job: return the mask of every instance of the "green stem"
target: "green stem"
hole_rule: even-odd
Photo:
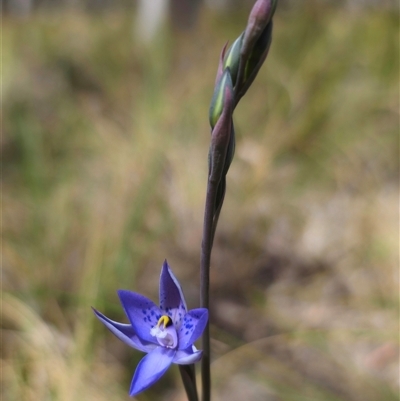
[[[201,253],[201,261],[200,266],[201,270],[200,297],[200,303],[201,307],[209,309],[209,296],[210,266],[211,254],[214,232],[213,228],[214,216],[214,211],[218,184],[219,183],[209,179],[208,183],[204,219],[202,244]],[[207,324],[202,336],[202,348],[203,352],[201,369],[202,373],[202,401],[210,401],[211,397],[211,386],[210,363],[210,341],[209,324]]]
[[[222,196],[219,201],[219,205],[215,211],[214,212],[213,220],[212,224],[211,233],[211,240],[210,249],[212,249],[214,241],[215,234],[219,218],[223,203],[225,195],[225,187],[226,185],[225,178],[224,176],[219,184],[219,188],[222,184],[223,188],[223,192]]]
[[[189,364],[191,365],[179,365],[179,368],[181,376],[185,389],[188,399],[188,401],[198,401],[198,396],[196,382],[195,369],[195,365],[193,364]]]

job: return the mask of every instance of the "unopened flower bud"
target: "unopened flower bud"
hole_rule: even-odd
[[[233,43],[229,48],[224,57],[223,67],[224,69],[229,68],[231,73],[232,83],[235,87],[239,67],[240,59],[240,54],[241,48],[244,32],[233,42]]]
[[[233,149],[230,149],[234,144],[232,136],[232,132],[233,95],[233,88],[229,68],[227,68],[221,78],[220,83],[217,87],[211,104],[215,107],[210,109],[210,121],[212,128],[210,149],[209,154],[210,180],[219,183],[223,174],[226,174],[233,156]],[[226,159],[228,155],[229,160]]]
[[[233,91],[233,87],[229,68],[224,70],[224,71],[218,83],[216,84],[213,96],[211,102],[209,112],[209,119],[212,130],[217,123],[223,111],[224,107],[226,107],[226,94]]]
[[[273,21],[271,20],[262,33],[256,42],[247,60],[244,70],[242,82],[243,83],[239,90],[237,94],[238,99],[243,96],[254,80],[257,74],[266,58],[268,54],[272,39],[272,35]]]
[[[240,48],[240,58],[235,87],[235,108],[241,98],[250,86],[264,61],[268,53],[272,37],[272,18],[277,5],[277,0],[257,0],[253,7],[249,17],[248,23],[244,32]]]
[[[257,40],[260,36],[271,19],[275,11],[277,4],[277,0],[257,0],[252,9],[250,13],[243,40],[243,52],[245,53],[249,52],[254,45]]]
[[[218,84],[223,74],[224,70],[224,62],[225,54],[228,43],[227,41],[220,54],[219,62],[218,66],[217,73],[215,81],[215,86]]]

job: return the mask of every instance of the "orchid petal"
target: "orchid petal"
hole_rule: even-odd
[[[204,308],[199,308],[189,311],[185,316],[182,325],[178,332],[179,344],[179,350],[185,350],[190,346],[197,340],[204,330],[208,321],[208,310]]]
[[[162,376],[172,363],[183,365],[194,363],[201,359],[202,351],[197,350],[193,344],[202,333],[207,324],[208,318],[208,310],[204,308],[196,309],[188,312],[182,290],[178,281],[165,260],[162,269],[160,279],[160,307],[146,297],[131,291],[123,290],[118,291],[119,298],[130,323],[126,324],[115,322],[93,308],[96,317],[115,335],[126,344],[147,354],[138,365],[131,383],[130,395],[133,396],[145,390],[158,380]]]
[[[178,281],[172,272],[167,262],[168,261],[164,261],[160,277],[160,287],[159,291],[160,305],[161,310],[165,311],[172,319],[176,327],[180,328],[181,323],[187,309],[186,304],[182,290],[180,285]]]
[[[158,380],[164,374],[171,364],[177,351],[162,347],[157,347],[142,359],[138,365],[131,383],[130,392],[130,396],[134,396],[148,388]]]
[[[124,324],[116,322],[108,318],[94,308],[92,308],[97,318],[118,338],[126,344],[140,351],[148,353],[152,351],[156,346],[155,344],[144,342],[146,341],[141,341],[130,324]]]
[[[118,294],[126,314],[127,315],[132,326],[138,337],[142,340],[158,344],[156,339],[150,334],[150,330],[156,325],[162,314],[159,308],[149,299],[139,294],[125,290],[119,290]]]
[[[188,350],[178,350],[173,360],[173,363],[182,365],[191,364],[196,362],[200,360],[202,356],[202,352],[201,350],[197,350],[195,346],[193,346],[188,348]]]

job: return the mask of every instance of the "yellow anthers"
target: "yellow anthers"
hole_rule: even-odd
[[[172,320],[169,316],[165,315],[162,315],[158,321],[157,325],[159,328],[162,324],[164,328],[165,328],[171,325],[172,325]]]

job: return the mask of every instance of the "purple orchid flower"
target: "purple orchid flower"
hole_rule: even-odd
[[[162,376],[172,363],[181,364],[191,364],[200,360],[203,352],[195,348],[194,343],[202,333],[208,321],[208,309],[200,308],[187,311],[185,300],[179,283],[173,274],[167,262],[165,260],[161,270],[159,294],[160,303],[159,307],[149,299],[137,293],[125,290],[118,290],[119,297],[130,324],[123,324],[111,320],[93,308],[95,314],[106,327],[121,340],[128,345],[147,354],[138,365],[131,383],[129,394],[134,396],[148,388]]]

